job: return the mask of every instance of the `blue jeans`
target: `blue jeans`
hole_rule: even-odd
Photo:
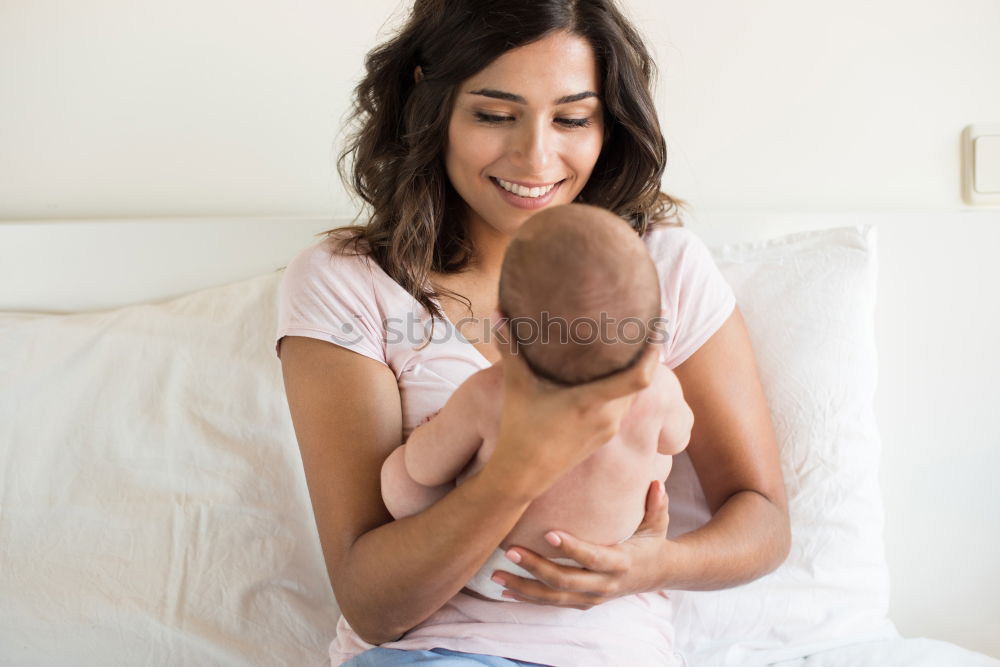
[[[490,667],[545,667],[539,664],[492,656],[457,652],[445,649],[437,648],[428,651],[391,649],[377,647],[368,650],[343,663],[341,667],[394,667],[398,665],[406,665],[431,663],[447,667],[468,667],[474,665]]]

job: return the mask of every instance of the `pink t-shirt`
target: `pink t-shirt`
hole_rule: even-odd
[[[287,267],[281,281],[276,345],[285,334],[328,340],[387,365],[396,375],[402,404],[402,440],[424,420],[438,411],[457,387],[473,373],[491,363],[449,323],[436,322],[431,343],[421,345],[430,329],[428,312],[374,262],[365,257],[334,254],[329,240],[320,241],[299,253]],[[382,644],[385,648],[418,649],[442,648],[552,665],[601,666],[609,664],[664,665],[681,664],[673,649],[672,607],[665,591],[619,598],[585,611],[510,602],[483,601],[461,593],[398,641]],[[644,239],[660,275],[662,304],[667,334],[661,358],[671,370],[681,364],[720,328],[735,308],[735,297],[703,242],[685,227],[664,227],[647,233]],[[334,666],[371,647],[341,617],[330,651]]]

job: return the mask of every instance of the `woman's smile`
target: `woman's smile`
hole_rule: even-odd
[[[526,184],[521,182],[509,181],[496,177],[490,177],[504,201],[518,208],[529,210],[535,210],[547,206],[557,195],[563,180],[552,183],[540,185]]]

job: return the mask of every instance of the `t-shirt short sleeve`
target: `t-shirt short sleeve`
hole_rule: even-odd
[[[647,233],[644,239],[657,267],[661,282],[661,296],[668,335],[665,345],[664,362],[672,369],[683,363],[717,331],[732,313],[736,304],[735,294],[719,269],[705,243],[690,230],[683,227],[661,227]]]
[[[276,353],[280,358],[280,340],[287,335],[302,336],[328,341],[387,364],[384,337],[369,261],[366,257],[336,252],[331,240],[325,239],[300,252],[287,266],[282,276],[278,294],[278,311],[275,344]]]

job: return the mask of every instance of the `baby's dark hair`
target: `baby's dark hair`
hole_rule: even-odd
[[[575,385],[590,382],[627,369],[636,362],[654,331],[654,321],[660,314],[660,291],[657,270],[640,237],[625,220],[604,209],[579,203],[545,209],[524,223],[507,249],[502,266],[498,303],[500,311],[508,320],[518,353],[537,376],[560,385]]]

